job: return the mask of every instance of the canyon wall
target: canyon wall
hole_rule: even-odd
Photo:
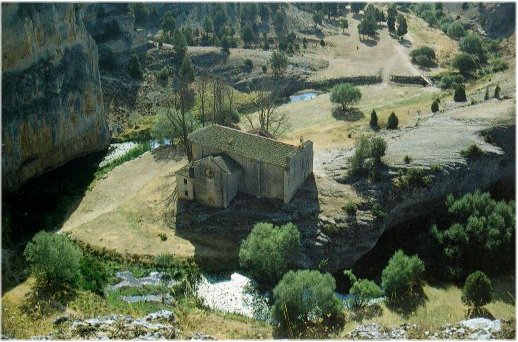
[[[103,109],[103,101],[98,66],[98,56],[96,43],[88,33],[82,21],[81,5],[75,4],[59,3],[51,4],[27,4],[3,3],[2,8],[2,165],[3,190],[13,191],[28,179],[60,166],[72,159],[105,148],[110,140],[110,134]]]

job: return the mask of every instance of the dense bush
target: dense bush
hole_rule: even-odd
[[[81,250],[65,235],[52,233],[41,231],[35,235],[25,248],[24,255],[32,273],[35,276],[38,286],[45,287],[58,287],[65,286],[76,287],[81,278],[80,267],[80,263],[82,256]]]
[[[422,188],[429,187],[432,183],[432,178],[428,175],[427,175],[425,170],[421,168],[411,168],[404,170],[398,170],[397,177],[393,181],[393,185],[394,189],[402,191],[410,189],[418,188]]]
[[[108,282],[109,275],[107,270],[105,266],[94,258],[90,256],[84,256],[80,262],[80,270],[82,277],[81,276],[80,287],[83,289],[94,292],[99,294],[103,294],[104,289]]]
[[[402,250],[398,250],[391,258],[382,273],[382,286],[387,297],[392,301],[396,301],[418,291],[421,287],[421,280],[425,270],[424,263],[416,256],[412,256],[410,257],[404,254]]]
[[[464,81],[464,79],[462,75],[458,74],[446,74],[441,77],[440,86],[442,89],[455,88],[459,85],[461,85]]]
[[[484,54],[484,52],[481,40],[477,36],[473,34],[470,34],[460,39],[459,46],[460,50],[466,53],[471,54],[477,56],[480,60],[484,60],[485,59]]]
[[[449,276],[456,278],[461,278],[466,274],[477,269],[484,271],[496,271],[511,263],[514,256],[512,249],[514,243],[515,225],[515,201],[494,201],[489,194],[478,191],[456,199],[450,194],[447,198],[446,204],[448,208],[448,218],[451,223],[448,227],[440,228],[434,225],[430,231],[443,252],[444,262]]]
[[[274,76],[278,77],[283,75],[285,72],[288,66],[289,62],[288,58],[284,52],[276,51],[274,51],[271,56],[270,61],[270,63]]]
[[[296,225],[289,223],[283,226],[276,227],[269,223],[257,223],[248,236],[242,243],[239,253],[239,259],[241,267],[247,269],[254,278],[259,282],[271,284],[277,282],[282,276],[292,265],[293,256],[297,254],[300,247],[300,235]]]
[[[494,94],[494,98],[499,99],[500,97],[500,93],[501,89],[498,83],[495,88]]]
[[[453,60],[452,65],[454,68],[458,69],[461,74],[466,75],[476,70],[479,66],[479,60],[477,56],[463,52],[461,52],[457,54]]]
[[[128,71],[131,77],[138,79],[142,79],[143,75],[142,69],[138,55],[134,52],[131,55],[130,63],[129,66]]]
[[[465,150],[461,151],[461,155],[466,158],[474,158],[481,155],[483,152],[476,144],[472,144]]]
[[[422,46],[422,47],[412,50],[410,54],[412,62],[413,63],[421,66],[428,67],[434,66],[436,57],[435,52],[431,47],[426,46]]]
[[[350,294],[354,295],[353,306],[357,308],[361,308],[368,304],[370,300],[381,297],[383,293],[381,289],[380,289],[378,285],[372,281],[366,279],[362,279],[355,282],[354,283],[350,290]]]
[[[493,297],[493,291],[491,282],[487,276],[481,271],[477,271],[470,274],[467,278],[464,285],[461,298],[463,303],[469,306],[477,308],[481,307],[491,302]]]
[[[351,216],[355,215],[357,210],[357,204],[355,201],[351,200],[348,200],[343,207],[347,214]]]
[[[361,136],[357,141],[355,147],[355,151],[349,162],[349,172],[350,176],[357,177],[369,176],[372,177],[378,167],[381,163],[381,158],[385,155],[386,147],[386,143],[381,137],[373,137]]]
[[[340,105],[342,110],[346,111],[348,106],[361,100],[362,95],[358,87],[354,86],[349,83],[342,83],[335,86],[331,89],[331,93],[330,98],[331,102],[335,103]]]
[[[489,62],[491,69],[493,72],[497,72],[502,71],[508,69],[508,63],[503,60],[502,59],[497,57],[490,60]]]
[[[387,122],[387,129],[397,129],[398,125],[398,119],[395,113],[393,111],[389,116]]]
[[[463,26],[460,22],[457,21],[450,23],[447,29],[447,35],[452,38],[456,39],[460,39],[461,37],[465,36],[465,30]]]
[[[454,96],[454,101],[457,102],[462,102],[467,101],[467,99],[464,86],[462,85],[457,85],[455,89]]]
[[[298,337],[315,338],[327,337],[329,332],[342,327],[345,321],[343,310],[343,305],[340,300],[336,297],[334,292],[336,286],[334,278],[329,274],[323,274],[318,271],[312,270],[304,270],[296,272],[289,271],[276,286],[273,291],[274,303],[272,310],[272,318],[280,327],[284,331],[288,332],[290,338]]]
[[[439,111],[439,104],[437,100],[432,101],[431,110],[434,114],[435,113]]]

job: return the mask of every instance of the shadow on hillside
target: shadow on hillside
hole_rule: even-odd
[[[332,114],[333,117],[338,120],[349,121],[351,122],[360,120],[364,118],[365,117],[364,113],[357,108],[352,107],[345,111],[338,107],[337,107],[333,109]]]
[[[387,308],[392,311],[396,313],[406,319],[416,311],[418,307],[423,306],[428,299],[426,295],[423,290],[422,285],[414,289],[411,293],[403,297],[399,297],[393,300],[388,300],[386,303]]]
[[[176,201],[175,214],[176,221],[168,224],[175,227],[175,232],[177,236],[188,240],[194,247],[194,259],[202,270],[213,273],[218,273],[239,270],[239,262],[238,258],[241,241],[247,237],[255,224],[261,222],[270,222],[277,226],[292,222],[298,225],[301,236],[301,240],[305,241],[304,247],[310,242],[317,243],[312,237],[317,235],[317,216],[320,211],[317,186],[312,174],[288,205],[279,200],[259,199],[250,195],[238,194],[227,209],[206,207],[194,201],[180,200]]]
[[[23,270],[25,266],[23,252],[27,243],[39,230],[53,231],[58,230],[76,209],[84,196],[95,177],[95,173],[106,152],[106,150],[73,160],[61,167],[30,180],[14,192],[2,194],[2,248],[9,252],[3,253],[2,284],[2,294],[26,279],[27,275]],[[8,258],[4,259],[4,255],[8,255]]]

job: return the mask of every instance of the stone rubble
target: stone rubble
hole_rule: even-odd
[[[177,284],[177,281],[173,280],[167,281],[164,283],[163,279],[163,274],[160,272],[150,272],[149,276],[139,278],[135,278],[131,272],[127,271],[117,272],[114,274],[122,281],[117,284],[113,285],[109,285],[107,288],[108,291],[113,291],[119,289],[123,287],[135,287],[147,285],[155,286],[164,285],[170,288]]]
[[[178,337],[179,331],[177,321],[173,312],[166,310],[162,310],[157,312],[151,313],[144,317],[140,318],[134,318],[128,315],[113,315],[87,319],[83,320],[56,320],[56,330],[44,336],[33,336],[31,340],[45,340],[68,339],[82,340],[101,339],[127,339],[154,340],[173,339]]]

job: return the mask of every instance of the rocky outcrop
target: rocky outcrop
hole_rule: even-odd
[[[481,19],[483,26],[484,31],[491,37],[509,37],[515,30],[515,10],[516,4],[512,2],[507,3],[501,3],[497,4],[493,7],[490,7],[483,15]]]
[[[85,6],[83,21],[87,30],[92,36],[98,45],[99,55],[99,64],[103,71],[114,72],[119,72],[127,68],[132,51],[143,52],[147,44],[145,31],[136,31],[134,24],[135,20],[134,16],[130,13],[127,3],[93,3]]]
[[[2,165],[3,190],[8,191],[14,190],[25,181],[46,171],[57,167],[76,157],[100,150],[106,147],[110,139],[110,134],[103,109],[102,91],[99,78],[97,48],[95,42],[87,32],[82,22],[81,7],[76,4],[24,4],[10,3],[2,5]]]

